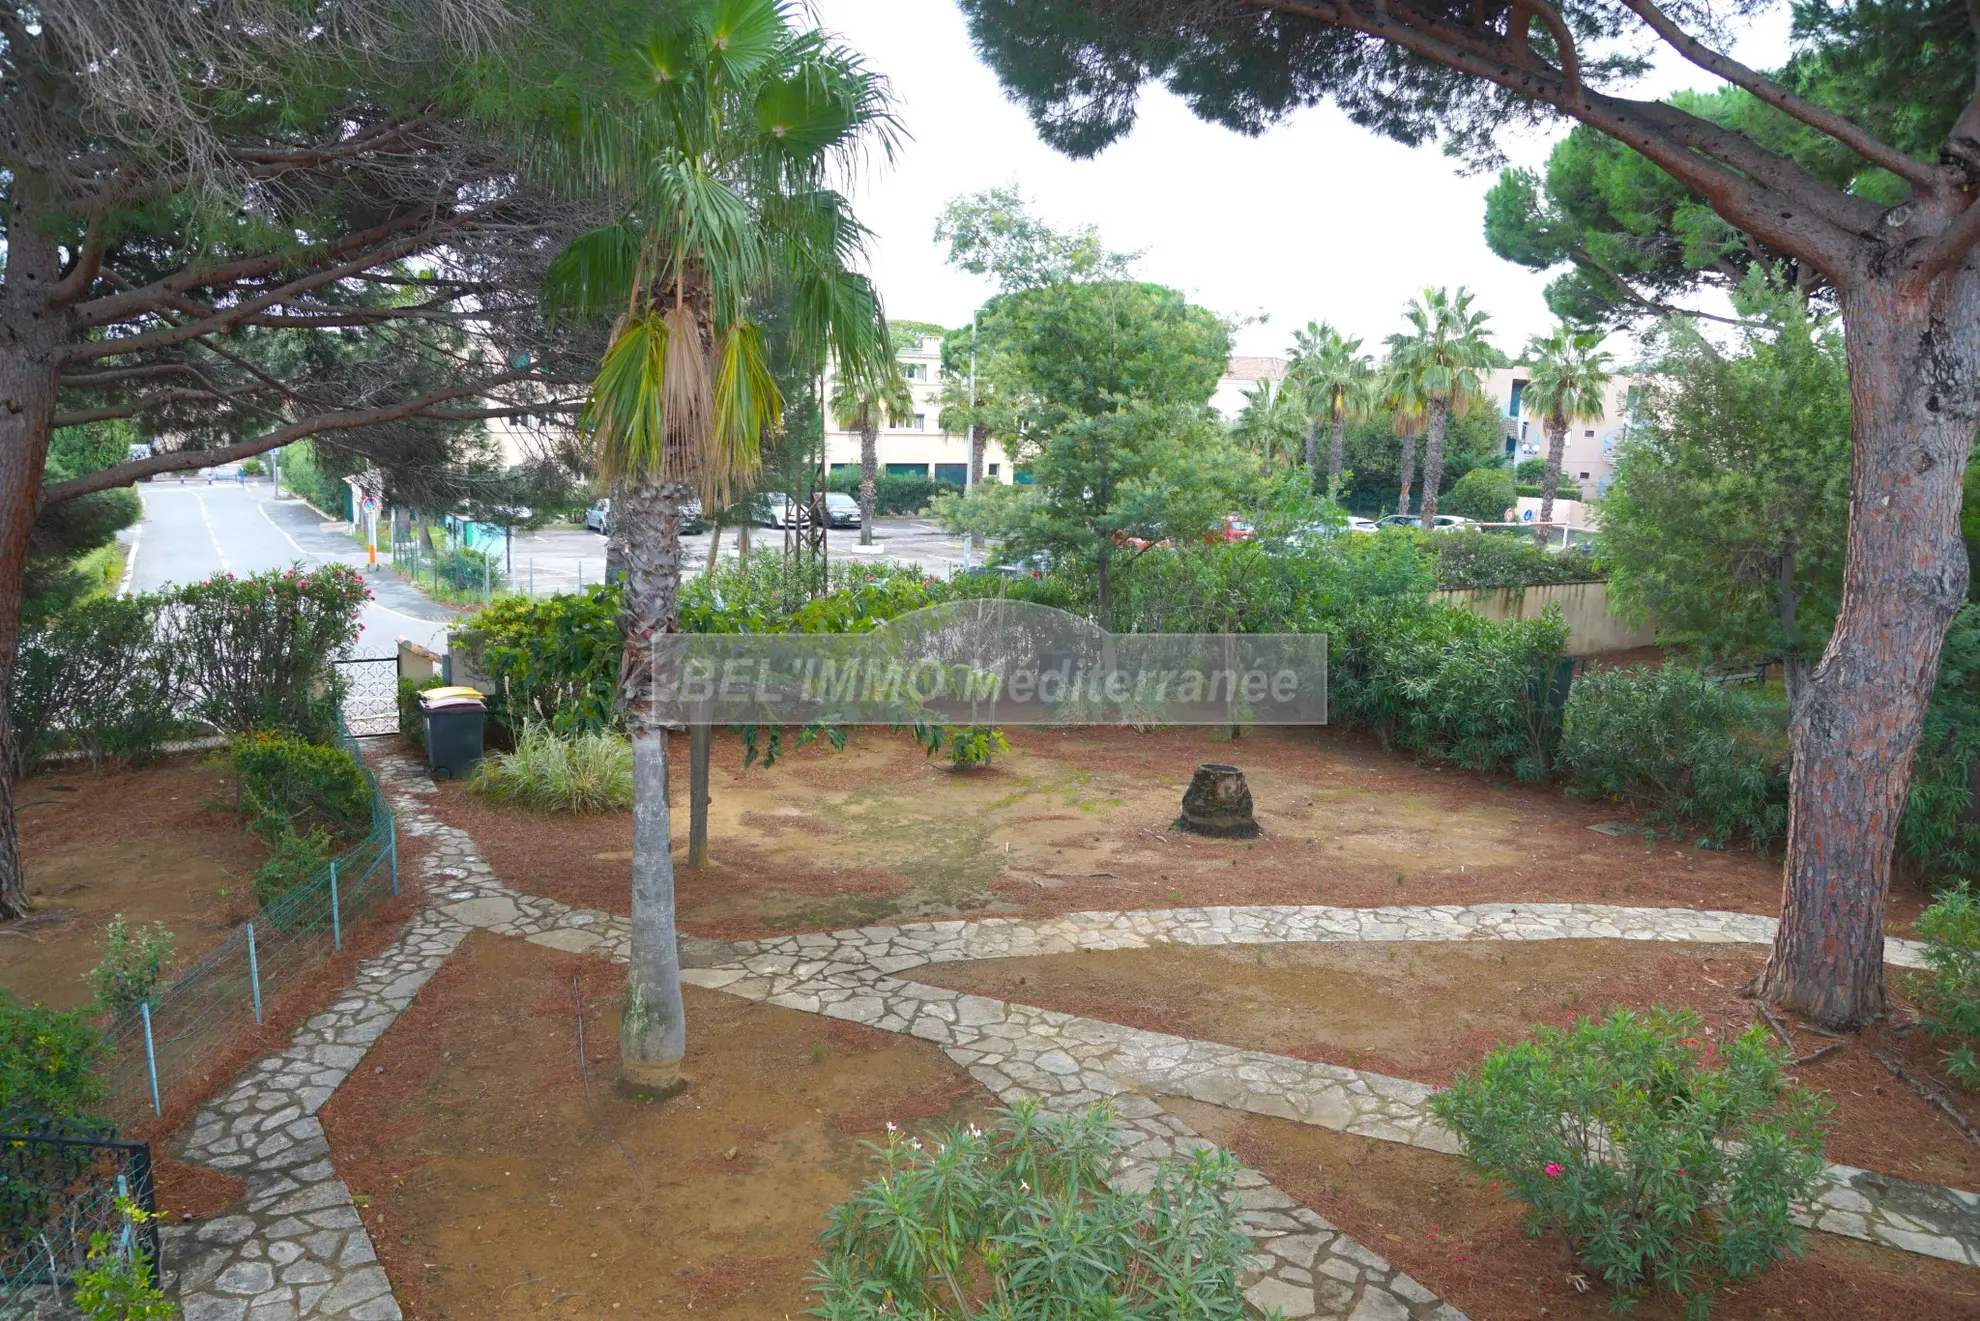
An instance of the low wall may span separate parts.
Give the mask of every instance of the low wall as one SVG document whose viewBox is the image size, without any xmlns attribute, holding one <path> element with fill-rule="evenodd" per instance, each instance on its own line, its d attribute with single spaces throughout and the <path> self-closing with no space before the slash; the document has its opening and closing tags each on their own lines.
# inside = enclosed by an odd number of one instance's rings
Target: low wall
<svg viewBox="0 0 1980 1321">
<path fill-rule="evenodd" d="M 1632 627 L 1629 621 L 1608 611 L 1605 581 L 1592 581 L 1513 588 L 1444 590 L 1435 594 L 1438 599 L 1496 621 L 1538 619 L 1550 605 L 1559 605 L 1568 633 L 1567 655 L 1580 657 L 1653 645 L 1656 633 L 1652 621 Z"/>
</svg>

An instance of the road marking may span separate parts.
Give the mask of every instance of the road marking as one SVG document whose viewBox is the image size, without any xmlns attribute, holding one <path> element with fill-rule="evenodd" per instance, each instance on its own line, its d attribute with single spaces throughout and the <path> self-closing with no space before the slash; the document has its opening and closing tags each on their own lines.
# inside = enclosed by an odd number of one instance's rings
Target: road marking
<svg viewBox="0 0 1980 1321">
<path fill-rule="evenodd" d="M 335 553 L 310 551 L 301 546 L 289 532 L 278 524 L 268 512 L 266 502 L 256 499 L 255 504 L 262 517 L 302 556 L 335 559 L 342 558 Z"/>
<path fill-rule="evenodd" d="M 132 588 L 143 526 L 149 512 L 148 503 L 140 492 L 141 517 L 132 529 L 133 533 L 129 546 L 123 577 L 115 594 L 118 599 L 127 598 Z"/>
<path fill-rule="evenodd" d="M 210 518 L 206 501 L 202 493 L 196 493 L 195 497 L 198 502 L 203 522 L 213 543 L 222 571 L 231 574 L 231 567 Z"/>
</svg>

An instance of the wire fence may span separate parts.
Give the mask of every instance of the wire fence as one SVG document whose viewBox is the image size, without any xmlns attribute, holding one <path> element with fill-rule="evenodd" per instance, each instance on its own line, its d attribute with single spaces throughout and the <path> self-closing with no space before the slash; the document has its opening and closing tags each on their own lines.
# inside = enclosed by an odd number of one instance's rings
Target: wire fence
<svg viewBox="0 0 1980 1321">
<path fill-rule="evenodd" d="M 160 1115 L 173 1088 L 211 1062 L 215 1053 L 245 1024 L 264 1022 L 266 1004 L 328 954 L 340 951 L 350 924 L 398 893 L 398 864 L 394 818 L 370 770 L 364 770 L 372 792 L 372 829 L 366 837 L 280 897 L 147 1001 L 113 1019 L 104 1031 L 109 1112 L 122 1123 Z M 359 747 L 346 729 L 339 739 L 355 758 Z"/>
<path fill-rule="evenodd" d="M 130 1208 L 154 1214 L 156 1209 L 148 1144 L 99 1137 L 40 1134 L 0 1134 L 0 1319 L 7 1321 L 47 1321 L 74 1315 L 66 1306 L 76 1276 L 90 1266 L 89 1253 L 96 1235 L 105 1235 L 111 1254 L 129 1260 L 141 1253 L 156 1265 L 158 1248 L 156 1225 L 135 1220 Z"/>
</svg>

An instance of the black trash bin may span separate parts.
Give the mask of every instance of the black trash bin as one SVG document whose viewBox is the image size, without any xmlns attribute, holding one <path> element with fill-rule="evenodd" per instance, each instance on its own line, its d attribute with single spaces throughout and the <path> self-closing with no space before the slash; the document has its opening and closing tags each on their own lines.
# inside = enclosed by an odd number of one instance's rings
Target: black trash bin
<svg viewBox="0 0 1980 1321">
<path fill-rule="evenodd" d="M 429 771 L 435 779 L 460 778 L 470 773 L 483 757 L 485 730 L 485 702 L 482 694 L 471 687 L 454 686 L 424 690 L 419 696 L 424 728 Z"/>
</svg>

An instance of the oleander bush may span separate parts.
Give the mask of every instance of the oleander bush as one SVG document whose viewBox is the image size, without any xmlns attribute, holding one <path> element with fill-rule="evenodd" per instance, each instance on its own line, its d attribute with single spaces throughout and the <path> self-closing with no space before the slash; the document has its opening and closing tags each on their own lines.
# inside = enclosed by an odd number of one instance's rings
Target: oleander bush
<svg viewBox="0 0 1980 1321">
<path fill-rule="evenodd" d="M 1908 985 L 1919 1006 L 1924 1025 L 1937 1042 L 1946 1047 L 1942 1060 L 1949 1074 L 1968 1090 L 1980 1090 L 1980 902 L 1963 879 L 1948 887 L 1919 918 L 1918 926 L 1929 971 L 1909 977 Z"/>
<path fill-rule="evenodd" d="M 1549 769 L 1559 735 L 1567 678 L 1563 671 L 1566 631 L 1556 607 L 1539 620 L 1496 622 L 1419 597 L 1396 596 L 1352 608 L 1330 629 L 1329 702 L 1332 719 L 1373 728 L 1387 745 L 1445 758 L 1466 769 L 1509 772 L 1526 781 L 1543 777 Z"/>
<path fill-rule="evenodd" d="M 1619 1313 L 1655 1292 L 1672 1295 L 1692 1321 L 1705 1321 L 1720 1287 L 1762 1273 L 1802 1247 L 1792 1209 L 1806 1203 L 1823 1168 L 1823 1141 L 1831 1103 L 1787 1079 L 1788 1057 L 1758 1025 L 1730 1040 L 1714 1040 L 1694 1011 L 1657 1009 L 1641 1015 L 1617 1009 L 1600 1021 L 1584 1018 L 1567 1030 L 1539 1027 L 1530 1039 L 1500 1048 L 1431 1097 L 1431 1112 L 1462 1142 L 1467 1159 L 1480 1175 L 1526 1205 L 1529 1233 L 1555 1235 L 1591 1275 L 1611 1286 Z"/>
<path fill-rule="evenodd" d="M 632 751 L 629 741 L 615 732 L 559 733 L 544 724 L 527 725 L 512 750 L 488 753 L 467 782 L 467 790 L 490 802 L 548 812 L 589 813 L 628 810 L 632 803 Z"/>
<path fill-rule="evenodd" d="M 1628 803 L 1658 822 L 1683 821 L 1698 830 L 1701 842 L 1720 848 L 1737 839 L 1763 851 L 1772 847 L 1786 829 L 1788 781 L 1785 711 L 1733 686 L 1715 683 L 1696 670 L 1668 664 L 1660 669 L 1631 668 L 1586 672 L 1576 681 L 1567 703 L 1557 765 L 1570 793 L 1583 798 Z"/>
<path fill-rule="evenodd" d="M 976 1321 L 980 1318 L 1158 1318 L 1162 1321 L 1236 1321 L 1246 1313 L 1242 1282 L 1249 1244 L 1239 1227 L 1235 1160 L 1218 1147 L 1161 1162 L 1146 1192 L 1116 1188 L 1109 1183 L 1110 1166 L 1124 1148 L 1119 1124 L 1104 1106 L 1060 1117 L 1043 1116 L 1033 1101 L 1002 1110 L 990 1130 L 952 1129 L 924 1143 L 890 1128 L 885 1144 L 871 1147 L 881 1169 L 873 1179 L 832 1212 L 810 1280 L 819 1304 L 806 1313 L 830 1321 L 871 1321 L 912 1316 L 920 1321 Z"/>
</svg>

